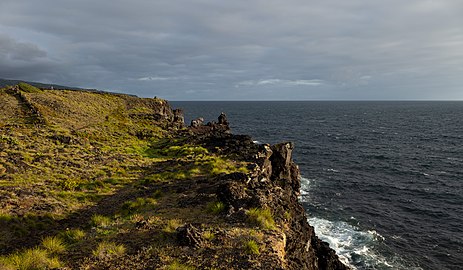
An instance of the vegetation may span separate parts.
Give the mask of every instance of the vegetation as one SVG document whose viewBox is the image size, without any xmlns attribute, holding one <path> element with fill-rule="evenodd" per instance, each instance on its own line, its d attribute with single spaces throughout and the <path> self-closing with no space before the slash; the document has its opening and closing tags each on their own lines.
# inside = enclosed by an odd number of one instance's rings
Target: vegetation
<svg viewBox="0 0 463 270">
<path fill-rule="evenodd" d="M 269 208 L 264 209 L 256 208 L 252 208 L 247 212 L 248 220 L 253 224 L 258 226 L 263 229 L 265 229 L 272 230 L 276 228 L 275 226 L 275 222 L 272 215 L 272 214 Z"/>
<path fill-rule="evenodd" d="M 208 211 L 214 213 L 214 214 L 218 214 L 224 211 L 225 209 L 225 204 L 223 202 L 217 201 L 216 202 L 212 202 L 208 204 Z"/>
<path fill-rule="evenodd" d="M 170 109 L 162 99 L 143 99 L 129 96 L 81 91 L 53 90 L 42 90 L 26 84 L 19 84 L 20 95 L 8 88 L 0 93 L 0 194 L 0 269 L 107 269 L 115 266 L 130 270 L 130 263 L 147 262 L 155 269 L 204 269 L 205 259 L 209 269 L 229 268 L 244 254 L 257 254 L 265 252 L 264 246 L 258 246 L 261 231 L 245 226 L 241 223 L 229 224 L 222 214 L 228 206 L 216 198 L 217 180 L 227 174 L 237 172 L 247 173 L 247 163 L 190 140 L 186 135 L 176 135 L 168 117 L 161 115 Z M 187 253 L 177 243 L 177 228 L 187 224 L 194 224 L 200 247 L 198 256 Z M 265 229 L 275 229 L 275 223 L 269 210 L 251 209 L 247 214 L 251 223 Z M 38 114 L 44 121 L 32 121 Z M 253 238 L 254 244 L 242 241 Z M 219 257 L 224 259 L 219 265 Z"/>
<path fill-rule="evenodd" d="M 256 241 L 251 239 L 244 242 L 244 249 L 246 253 L 256 255 L 260 254 L 259 247 L 259 246 Z"/>
<path fill-rule="evenodd" d="M 126 250 L 125 246 L 121 244 L 117 244 L 113 242 L 100 242 L 97 247 L 93 252 L 93 255 L 99 258 L 104 258 L 119 257 L 124 255 L 126 251 Z"/>
<path fill-rule="evenodd" d="M 37 248 L 29 249 L 22 252 L 15 253 L 11 255 L 4 257 L 0 257 L 0 267 L 3 269 L 22 269 L 26 270 L 41 269 L 52 269 L 60 267 L 62 265 L 58 258 L 50 255 L 50 253 L 43 249 Z"/>
</svg>

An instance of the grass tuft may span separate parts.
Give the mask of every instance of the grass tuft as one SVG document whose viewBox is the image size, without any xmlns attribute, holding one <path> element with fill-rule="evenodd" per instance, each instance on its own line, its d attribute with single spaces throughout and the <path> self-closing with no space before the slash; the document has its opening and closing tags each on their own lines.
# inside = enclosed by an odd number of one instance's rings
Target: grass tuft
<svg viewBox="0 0 463 270">
<path fill-rule="evenodd" d="M 275 226 L 275 222 L 273 217 L 272 214 L 268 208 L 264 209 L 256 208 L 252 208 L 246 213 L 248 217 L 248 220 L 253 224 L 258 226 L 263 229 L 267 229 L 272 230 L 276 228 Z"/>
<path fill-rule="evenodd" d="M 225 204 L 223 202 L 217 201 L 216 202 L 212 202 L 208 204 L 207 209 L 210 212 L 216 214 L 218 214 L 224 211 L 225 209 Z"/>
<path fill-rule="evenodd" d="M 97 248 L 93 251 L 93 255 L 101 259 L 106 258 L 110 258 L 123 256 L 125 254 L 126 250 L 125 246 L 121 244 L 117 244 L 113 242 L 109 242 L 103 241 L 98 244 Z"/>
<path fill-rule="evenodd" d="M 194 267 L 179 263 L 178 261 L 174 261 L 168 266 L 167 266 L 166 270 L 193 270 L 196 268 Z"/>
<path fill-rule="evenodd" d="M 178 219 L 171 219 L 170 221 L 169 219 L 166 225 L 163 230 L 164 232 L 169 233 L 173 233 L 175 232 L 177 228 L 181 226 L 181 221 Z"/>
<path fill-rule="evenodd" d="M 46 250 L 38 248 L 28 249 L 21 252 L 15 253 L 11 255 L 3 257 L 0 257 L 0 269 L 22 269 L 26 270 L 45 269 L 54 269 L 63 266 L 57 257 L 52 257 Z"/>
<path fill-rule="evenodd" d="M 61 238 L 63 238 L 66 243 L 73 244 L 78 242 L 82 240 L 85 236 L 86 235 L 84 231 L 80 229 L 70 229 L 72 230 L 67 230 L 62 232 L 59 234 Z"/>
<path fill-rule="evenodd" d="M 110 226 L 111 224 L 112 223 L 110 218 L 105 216 L 95 214 L 93 217 L 92 215 L 91 224 L 96 227 L 100 227 L 104 228 Z"/>
<path fill-rule="evenodd" d="M 244 242 L 244 246 L 243 247 L 246 253 L 248 254 L 255 255 L 259 255 L 260 253 L 259 246 L 255 240 L 249 240 Z"/>
<path fill-rule="evenodd" d="M 66 246 L 62 239 L 60 237 L 56 236 L 48 236 L 50 237 L 45 237 L 42 241 L 42 245 L 45 250 L 52 254 L 57 254 L 62 253 L 66 251 Z"/>
</svg>

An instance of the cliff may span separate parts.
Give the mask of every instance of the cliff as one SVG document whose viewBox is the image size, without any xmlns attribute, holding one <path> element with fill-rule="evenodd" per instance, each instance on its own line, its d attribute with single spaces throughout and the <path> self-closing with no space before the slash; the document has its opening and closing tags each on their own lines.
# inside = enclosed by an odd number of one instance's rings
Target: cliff
<svg viewBox="0 0 463 270">
<path fill-rule="evenodd" d="M 217 122 L 185 129 L 181 110 L 172 110 L 166 101 L 159 99 L 143 99 L 126 95 L 83 91 L 43 90 L 23 84 L 0 90 L 0 255 L 0 268 L 11 269 L 247 269 L 346 269 L 326 243 L 320 241 L 307 221 L 305 212 L 297 198 L 300 186 L 299 170 L 292 160 L 293 143 L 283 143 L 272 146 L 254 144 L 250 137 L 231 134 L 224 116 Z"/>
</svg>

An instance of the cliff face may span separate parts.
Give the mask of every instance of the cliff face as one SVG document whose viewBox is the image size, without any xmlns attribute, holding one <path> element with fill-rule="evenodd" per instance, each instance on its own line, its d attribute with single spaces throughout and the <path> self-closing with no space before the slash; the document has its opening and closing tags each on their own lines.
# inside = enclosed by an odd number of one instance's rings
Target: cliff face
<svg viewBox="0 0 463 270">
<path fill-rule="evenodd" d="M 247 175 L 243 174 L 235 174 L 231 176 L 223 183 L 218 188 L 219 199 L 229 206 L 227 218 L 230 222 L 239 222 L 246 219 L 246 212 L 253 208 L 271 209 L 276 223 L 281 225 L 278 232 L 282 234 L 273 239 L 278 248 L 266 258 L 261 261 L 263 269 L 326 269 L 348 269 L 329 246 L 315 235 L 313 227 L 308 224 L 305 211 L 298 200 L 300 188 L 300 174 L 299 169 L 292 159 L 293 144 L 289 142 L 272 145 L 255 145 L 248 136 L 218 135 L 217 134 L 207 139 L 205 145 L 210 144 L 230 153 L 239 153 L 240 157 L 248 161 L 250 171 Z"/>
<path fill-rule="evenodd" d="M 125 95 L 79 91 L 42 90 L 26 85 L 0 90 L 0 236 L 0 269 L 51 269 L 60 267 L 64 269 L 163 269 L 167 268 L 198 269 L 345 269 L 333 251 L 316 237 L 298 200 L 300 184 L 299 170 L 292 160 L 293 144 L 285 143 L 272 146 L 254 144 L 250 137 L 230 134 L 225 115 L 221 115 L 218 122 L 184 129 L 182 110 L 173 110 L 166 101 L 159 99 L 143 99 Z"/>
</svg>

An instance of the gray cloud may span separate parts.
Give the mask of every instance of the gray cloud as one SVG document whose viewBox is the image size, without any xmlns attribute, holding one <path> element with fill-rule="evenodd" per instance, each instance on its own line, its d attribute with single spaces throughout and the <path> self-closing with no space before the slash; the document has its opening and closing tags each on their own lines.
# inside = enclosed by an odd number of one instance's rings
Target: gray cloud
<svg viewBox="0 0 463 270">
<path fill-rule="evenodd" d="M 343 1 L 272 0 L 244 1 L 184 0 L 82 1 L 23 1 L 3 0 L 0 4 L 0 72 L 4 77 L 46 81 L 77 86 L 114 90 L 146 96 L 159 96 L 177 100 L 200 99 L 437 99 L 463 99 L 463 2 L 458 0 L 363 1 L 359 0 Z"/>
</svg>

